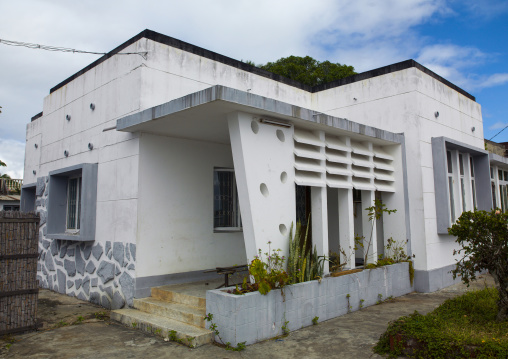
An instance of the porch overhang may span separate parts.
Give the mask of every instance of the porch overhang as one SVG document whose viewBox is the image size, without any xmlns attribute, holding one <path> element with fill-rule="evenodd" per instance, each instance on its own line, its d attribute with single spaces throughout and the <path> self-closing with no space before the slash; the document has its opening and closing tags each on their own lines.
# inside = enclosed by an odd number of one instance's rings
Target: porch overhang
<svg viewBox="0 0 508 359">
<path fill-rule="evenodd" d="M 345 135 L 362 140 L 368 140 L 375 143 L 384 144 L 403 143 L 403 135 L 360 124 L 346 119 L 331 116 L 284 102 L 223 86 L 217 85 L 119 119 L 116 127 L 117 131 L 134 132 L 143 132 L 175 137 L 216 142 L 226 144 L 230 143 L 227 115 L 234 112 L 246 112 L 251 114 L 285 121 L 302 128 L 313 129 L 319 129 L 339 135 Z"/>
</svg>

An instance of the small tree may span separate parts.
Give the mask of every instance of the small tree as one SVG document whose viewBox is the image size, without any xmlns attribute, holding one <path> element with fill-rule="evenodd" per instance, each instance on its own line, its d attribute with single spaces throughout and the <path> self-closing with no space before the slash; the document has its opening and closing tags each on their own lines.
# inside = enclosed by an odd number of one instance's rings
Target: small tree
<svg viewBox="0 0 508 359">
<path fill-rule="evenodd" d="M 353 66 L 344 65 L 339 63 L 333 63 L 329 61 L 325 61 L 321 62 L 316 60 L 309 56 L 302 57 L 296 56 L 290 56 L 273 62 L 269 62 L 264 65 L 258 65 L 258 67 L 271 72 L 302 83 L 310 86 L 314 86 L 330 82 L 356 74 Z M 254 65 L 254 63 L 247 61 L 246 63 Z"/>
<path fill-rule="evenodd" d="M 475 280 L 477 273 L 486 270 L 490 272 L 494 279 L 499 295 L 497 321 L 503 321 L 508 320 L 508 214 L 502 213 L 498 210 L 493 210 L 490 212 L 482 211 L 468 212 L 464 212 L 457 221 L 449 230 L 449 234 L 457 237 L 456 241 L 460 244 L 462 248 L 458 250 L 454 250 L 454 254 L 462 255 L 461 259 L 457 261 L 456 268 L 452 271 L 454 279 L 457 275 L 461 276 L 462 281 L 469 286 L 470 281 Z"/>
</svg>

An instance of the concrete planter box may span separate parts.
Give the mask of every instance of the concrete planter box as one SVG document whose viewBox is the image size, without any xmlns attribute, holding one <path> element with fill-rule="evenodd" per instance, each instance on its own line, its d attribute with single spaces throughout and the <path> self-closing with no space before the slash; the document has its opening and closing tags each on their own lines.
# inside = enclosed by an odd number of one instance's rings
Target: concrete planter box
<svg viewBox="0 0 508 359">
<path fill-rule="evenodd" d="M 383 300 L 391 296 L 396 297 L 404 295 L 413 291 L 409 277 L 409 263 L 400 263 L 392 265 L 342 276 L 324 278 L 321 282 L 313 281 L 292 285 L 285 288 L 283 294 L 278 290 L 273 290 L 265 296 L 255 292 L 239 295 L 228 294 L 222 290 L 209 290 L 206 295 L 206 311 L 213 314 L 213 321 L 217 326 L 223 341 L 235 345 L 240 342 L 253 343 L 281 335 L 284 322 L 288 321 L 287 328 L 291 331 L 307 326 L 312 325 L 312 319 L 318 315 L 320 322 L 346 314 L 350 311 L 356 311 L 360 309 L 360 300 L 364 299 L 363 308 L 377 303 L 381 295 Z"/>
</svg>

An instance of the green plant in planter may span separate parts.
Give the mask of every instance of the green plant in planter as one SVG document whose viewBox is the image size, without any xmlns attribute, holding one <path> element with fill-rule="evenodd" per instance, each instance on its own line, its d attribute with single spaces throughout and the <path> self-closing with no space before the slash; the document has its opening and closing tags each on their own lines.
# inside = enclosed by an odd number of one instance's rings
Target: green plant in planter
<svg viewBox="0 0 508 359">
<path fill-rule="evenodd" d="M 289 278 L 288 274 L 284 269 L 285 256 L 280 256 L 281 249 L 273 250 L 272 251 L 270 246 L 271 242 L 268 242 L 269 246 L 269 251 L 265 253 L 266 261 L 263 260 L 261 249 L 259 249 L 259 255 L 253 260 L 249 266 L 249 273 L 254 279 L 257 289 L 260 293 L 264 295 L 276 288 L 282 288 L 289 283 Z M 242 287 L 245 288 L 247 285 L 245 277 Z"/>
<path fill-rule="evenodd" d="M 299 283 L 316 279 L 321 280 L 324 270 L 324 264 L 327 259 L 325 256 L 318 256 L 315 245 L 313 252 L 311 250 L 307 250 L 307 243 L 309 226 L 308 225 L 302 244 L 301 239 L 301 223 L 297 221 L 296 229 L 293 237 L 293 223 L 291 226 L 289 236 L 289 247 L 288 272 L 291 283 Z M 308 222 L 310 222 L 310 214 L 309 216 Z"/>
</svg>

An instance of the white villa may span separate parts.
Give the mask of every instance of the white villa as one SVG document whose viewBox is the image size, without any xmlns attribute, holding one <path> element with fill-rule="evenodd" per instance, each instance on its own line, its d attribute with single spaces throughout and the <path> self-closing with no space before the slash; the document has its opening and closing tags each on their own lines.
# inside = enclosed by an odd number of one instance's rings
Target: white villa
<svg viewBox="0 0 508 359">
<path fill-rule="evenodd" d="M 312 240 L 321 256 L 354 246 L 355 235 L 374 238 L 369 261 L 383 253 L 388 237 L 407 245 L 406 251 L 415 257 L 415 290 L 428 293 L 452 284 L 453 251 L 458 246 L 446 230 L 463 212 L 475 208 L 490 210 L 494 206 L 507 208 L 508 165 L 505 158 L 484 151 L 481 107 L 471 95 L 411 59 L 312 88 L 227 57 L 146 29 L 50 90 L 44 100 L 43 109 L 27 126 L 25 164 L 21 203 L 21 211 L 38 211 L 41 216 L 39 279 L 41 286 L 115 309 L 132 305 L 133 298 L 148 297 L 152 286 L 203 280 L 217 274 L 204 272 L 219 267 L 248 264 L 261 249 L 280 248 L 287 253 L 289 230 L 299 220 L 312 227 Z M 365 210 L 377 198 L 396 213 L 371 224 Z M 351 257 L 348 268 L 363 264 L 361 250 Z M 305 223 L 311 212 L 311 223 Z"/>
</svg>

